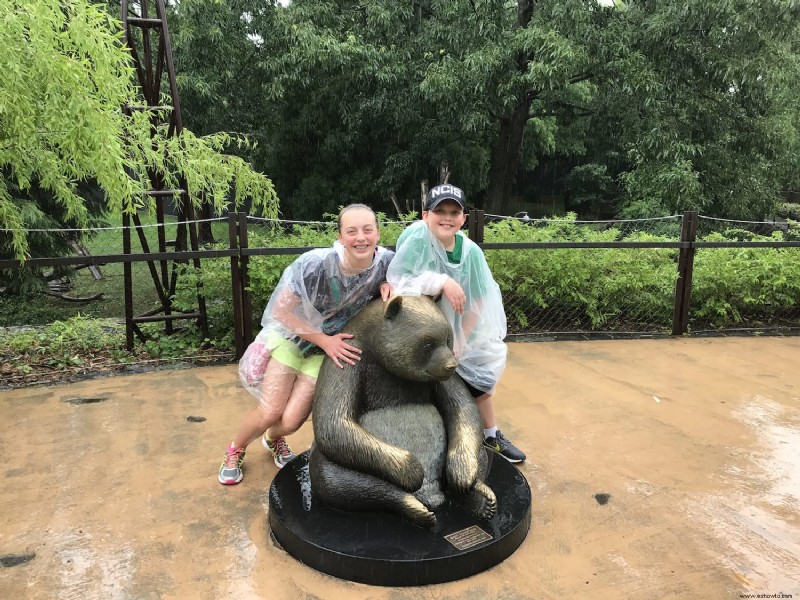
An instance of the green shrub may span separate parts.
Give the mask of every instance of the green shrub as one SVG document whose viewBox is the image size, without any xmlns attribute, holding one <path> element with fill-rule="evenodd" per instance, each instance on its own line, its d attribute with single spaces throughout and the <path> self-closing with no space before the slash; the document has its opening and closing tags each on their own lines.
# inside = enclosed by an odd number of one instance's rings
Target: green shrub
<svg viewBox="0 0 800 600">
<path fill-rule="evenodd" d="M 557 317 L 559 325 L 549 330 L 575 329 L 600 331 L 626 329 L 630 331 L 671 330 L 678 252 L 675 248 L 636 248 L 560 249 L 486 250 L 487 260 L 501 289 L 511 332 L 546 330 Z M 744 323 L 759 324 L 787 315 L 796 319 L 800 296 L 800 248 L 698 248 L 695 257 L 690 313 L 693 328 L 723 328 Z M 205 298 L 210 330 L 207 339 L 195 326 L 185 326 L 178 335 L 165 336 L 162 323 L 143 326 L 151 341 L 136 351 L 155 357 L 180 356 L 211 347 L 229 351 L 233 344 L 233 309 L 229 258 L 203 259 L 200 273 L 187 266 L 179 280 L 174 302 L 178 310 L 196 310 L 198 283 Z M 658 234 L 623 229 L 621 223 L 584 225 L 572 215 L 556 220 L 537 221 L 536 225 L 512 219 L 486 224 L 485 242 L 542 242 L 677 241 L 677 224 L 659 225 Z M 56 308 L 45 313 L 45 320 L 53 324 L 38 333 L 24 334 L 16 344 L 33 352 L 49 352 L 62 357 L 71 343 L 104 345 L 105 340 L 83 315 L 67 320 Z M 249 247 L 329 247 L 336 238 L 335 218 L 329 214 L 323 224 L 297 224 L 287 229 L 276 225 L 251 225 L 248 232 Z M 298 254 L 250 257 L 249 270 L 253 325 L 257 328 L 260 316 L 284 269 Z M 768 237 L 733 228 L 703 236 L 700 241 L 751 240 L 797 240 L 797 228 L 791 226 Z M 0 297 L 0 312 L 4 319 L 31 319 L 36 310 L 31 303 Z M 405 227 L 417 218 L 415 214 L 404 215 L 401 222 L 388 222 L 381 213 L 381 244 L 392 247 Z M 118 331 L 110 335 L 118 349 L 122 335 Z"/>
<path fill-rule="evenodd" d="M 753 247 L 749 248 L 699 248 L 695 255 L 691 307 L 691 315 L 705 325 L 713 327 L 722 327 L 739 324 L 746 320 L 758 319 L 754 325 L 780 315 L 797 306 L 800 301 L 800 248 L 765 248 Z M 732 230 L 724 233 L 711 233 L 700 241 L 719 242 L 742 237 L 740 230 Z M 748 234 L 750 241 L 781 241 L 785 238 L 783 232 L 775 232 L 771 237 Z"/>
<path fill-rule="evenodd" d="M 536 325 L 536 320 L 545 310 L 550 314 L 558 314 L 574 328 L 603 329 L 612 319 L 622 319 L 634 328 L 641 319 L 666 329 L 670 326 L 675 282 L 677 275 L 675 264 L 677 250 L 641 248 L 601 248 L 597 249 L 578 249 L 486 250 L 487 261 L 502 291 L 511 329 L 520 331 Z M 643 233 L 624 234 L 617 228 L 598 228 L 575 224 L 575 214 L 537 227 L 514 220 L 491 224 L 486 229 L 485 242 L 559 242 L 668 241 L 673 238 Z"/>
</svg>

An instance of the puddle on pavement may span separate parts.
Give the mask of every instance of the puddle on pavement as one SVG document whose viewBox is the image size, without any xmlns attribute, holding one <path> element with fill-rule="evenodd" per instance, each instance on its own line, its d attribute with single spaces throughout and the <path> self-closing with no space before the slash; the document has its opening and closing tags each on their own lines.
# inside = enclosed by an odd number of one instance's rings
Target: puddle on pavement
<svg viewBox="0 0 800 600">
<path fill-rule="evenodd" d="M 731 416 L 751 428 L 756 444 L 750 448 L 732 448 L 735 464 L 731 464 L 721 476 L 730 491 L 723 495 L 707 496 L 687 507 L 692 515 L 711 526 L 720 543 L 718 556 L 748 588 L 770 593 L 790 593 L 800 588 L 800 522 L 796 515 L 800 514 L 800 418 L 793 409 L 763 396 L 757 396 L 746 401 Z"/>
<path fill-rule="evenodd" d="M 790 413 L 787 407 L 762 396 L 757 396 L 734 414 L 736 418 L 753 427 L 764 449 L 756 454 L 753 458 L 770 482 L 770 489 L 766 498 L 772 504 L 781 505 L 800 513 L 800 417 L 795 413 Z"/>
</svg>

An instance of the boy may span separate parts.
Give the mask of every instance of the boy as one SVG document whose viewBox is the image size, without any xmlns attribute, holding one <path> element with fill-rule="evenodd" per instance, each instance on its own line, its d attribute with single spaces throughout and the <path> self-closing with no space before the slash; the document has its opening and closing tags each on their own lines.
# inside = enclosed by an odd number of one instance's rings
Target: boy
<svg viewBox="0 0 800 600">
<path fill-rule="evenodd" d="M 505 368 L 507 349 L 503 340 L 506 335 L 506 320 L 500 290 L 491 273 L 482 250 L 460 231 L 466 220 L 466 199 L 462 190 L 452 185 L 444 184 L 432 188 L 428 194 L 421 221 L 406 228 L 397 241 L 396 254 L 387 271 L 387 277 L 394 294 L 444 296 L 448 302 L 439 300 L 439 305 L 454 330 L 454 352 L 459 361 L 458 372 L 475 398 L 484 424 L 484 445 L 512 463 L 519 463 L 527 457 L 497 430 L 493 402 L 496 384 Z"/>
</svg>

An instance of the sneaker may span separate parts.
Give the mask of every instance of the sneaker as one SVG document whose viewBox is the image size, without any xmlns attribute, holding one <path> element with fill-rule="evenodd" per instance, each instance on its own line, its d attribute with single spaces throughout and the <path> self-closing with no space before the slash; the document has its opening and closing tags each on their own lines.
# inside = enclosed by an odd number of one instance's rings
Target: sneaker
<svg viewBox="0 0 800 600">
<path fill-rule="evenodd" d="M 218 478 L 219 482 L 224 485 L 230 485 L 237 484 L 242 481 L 243 477 L 242 465 L 245 457 L 245 448 L 234 449 L 232 444 L 226 452 L 225 458 L 220 467 Z"/>
<path fill-rule="evenodd" d="M 495 437 L 489 437 L 484 439 L 484 445 L 494 452 L 512 463 L 518 463 L 526 460 L 526 455 L 516 447 L 498 430 Z"/>
<path fill-rule="evenodd" d="M 262 437 L 262 444 L 264 448 L 271 452 L 273 455 L 275 465 L 280 469 L 296 457 L 290 448 L 284 436 L 280 436 L 274 441 L 269 439 L 265 433 Z"/>
</svg>

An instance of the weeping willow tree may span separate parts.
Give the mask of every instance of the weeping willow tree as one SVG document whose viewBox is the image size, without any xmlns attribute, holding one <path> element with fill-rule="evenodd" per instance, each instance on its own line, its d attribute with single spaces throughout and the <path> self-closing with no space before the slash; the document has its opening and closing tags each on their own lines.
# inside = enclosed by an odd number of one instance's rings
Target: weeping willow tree
<svg viewBox="0 0 800 600">
<path fill-rule="evenodd" d="M 149 114 L 124 115 L 122 106 L 139 103 L 132 60 L 123 43 L 121 25 L 104 7 L 85 0 L 0 0 L 0 38 L 5 46 L 0 56 L 0 253 L 23 260 L 31 254 L 29 230 L 58 212 L 60 221 L 74 227 L 87 227 L 99 207 L 80 194 L 80 186 L 90 182 L 101 191 L 105 210 L 133 212 L 147 206 L 148 171 L 160 174 L 168 185 L 176 187 L 177 180 L 186 180 L 188 200 L 199 207 L 203 195 L 218 212 L 249 197 L 254 210 L 267 217 L 277 216 L 278 200 L 271 180 L 238 157 L 224 152 L 233 145 L 249 144 L 243 136 L 224 133 L 196 136 L 186 129 L 178 136 L 168 137 L 166 129 L 152 130 Z M 52 206 L 48 207 L 40 200 L 44 194 Z"/>
</svg>

